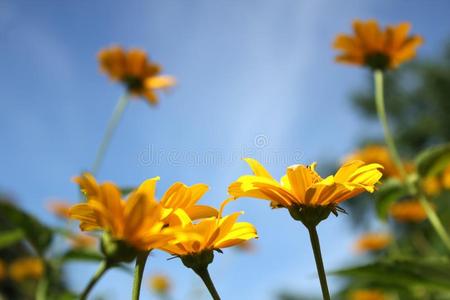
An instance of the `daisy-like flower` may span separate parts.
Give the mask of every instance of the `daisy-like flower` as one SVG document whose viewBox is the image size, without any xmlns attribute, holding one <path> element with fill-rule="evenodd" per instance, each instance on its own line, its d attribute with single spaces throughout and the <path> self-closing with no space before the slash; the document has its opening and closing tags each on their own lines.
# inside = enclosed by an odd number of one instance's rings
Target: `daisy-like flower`
<svg viewBox="0 0 450 300">
<path fill-rule="evenodd" d="M 165 244 L 176 237 L 172 233 L 165 229 L 163 210 L 154 197 L 156 187 L 157 177 L 148 180 L 141 184 L 138 189 L 130 193 L 126 201 L 122 199 L 120 190 L 115 184 L 108 182 L 102 184 L 98 184 L 93 177 L 88 174 L 84 174 L 83 176 L 75 179 L 79 184 L 81 188 L 86 194 L 88 202 L 75 205 L 70 209 L 70 217 L 80 221 L 80 227 L 83 231 L 102 230 L 109 234 L 115 240 L 122 241 L 130 246 L 143 251 L 152 249 Z"/>
<path fill-rule="evenodd" d="M 316 162 L 309 166 L 299 165 L 294 165 L 287 168 L 287 173 L 278 181 L 255 159 L 247 158 L 245 159 L 255 175 L 246 175 L 242 176 L 229 186 L 229 193 L 236 198 L 243 197 L 249 197 L 267 200 L 271 201 L 271 207 L 283 207 L 288 209 L 294 219 L 302 221 L 307 227 L 315 226 L 322 220 L 328 217 L 330 212 L 337 214 L 338 206 L 341 202 L 365 192 L 374 192 L 376 184 L 382 176 L 380 163 L 366 164 L 361 161 L 351 161 L 346 163 L 333 175 L 323 178 L 315 171 Z"/>
<path fill-rule="evenodd" d="M 149 281 L 149 283 L 151 290 L 157 294 L 164 295 L 166 295 L 169 291 L 171 287 L 171 284 L 169 278 L 164 275 L 159 274 L 152 276 Z"/>
<path fill-rule="evenodd" d="M 355 250 L 359 252 L 363 252 L 376 251 L 382 250 L 389 246 L 392 241 L 393 238 L 391 234 L 387 233 L 366 233 L 358 239 L 354 246 Z"/>
<path fill-rule="evenodd" d="M 413 200 L 404 201 L 395 203 L 390 207 L 390 214 L 396 221 L 406 223 L 419 223 L 427 219 L 427 214 L 423 206 L 419 201 Z"/>
<path fill-rule="evenodd" d="M 351 292 L 349 300 L 386 300 L 387 298 L 383 292 L 378 290 L 370 289 L 361 289 Z"/>
<path fill-rule="evenodd" d="M 71 246 L 76 249 L 91 248 L 95 246 L 97 242 L 96 238 L 87 234 L 75 234 L 69 237 L 69 241 Z"/>
<path fill-rule="evenodd" d="M 336 62 L 365 66 L 378 70 L 393 69 L 397 67 L 401 64 L 415 57 L 417 48 L 423 43 L 422 37 L 415 35 L 409 35 L 411 24 L 407 22 L 401 23 L 395 26 L 387 26 L 384 30 L 380 28 L 376 20 L 361 21 L 356 19 L 353 23 L 354 35 L 341 34 L 337 36 L 332 47 L 342 52 L 336 58 Z"/>
<path fill-rule="evenodd" d="M 56 200 L 48 203 L 47 207 L 49 211 L 51 211 L 53 214 L 62 219 L 68 219 L 69 217 L 69 212 L 71 205 L 71 204 L 65 201 L 57 200 Z"/>
<path fill-rule="evenodd" d="M 358 150 L 344 158 L 344 162 L 347 162 L 357 160 L 363 161 L 367 163 L 377 163 L 383 166 L 382 172 L 384 176 L 389 177 L 400 177 L 400 173 L 391 156 L 388 150 L 385 146 L 377 145 L 369 145 Z"/>
<path fill-rule="evenodd" d="M 184 214 L 195 219 L 199 217 L 207 217 L 218 214 L 216 210 L 208 206 L 196 204 L 209 187 L 200 183 L 189 187 L 181 183 L 174 184 L 165 194 L 159 203 L 155 196 L 156 184 L 160 177 L 151 178 L 145 181 L 136 189 L 129 194 L 127 200 L 123 200 L 119 189 L 115 184 L 108 182 L 99 185 L 93 176 L 87 173 L 75 179 L 86 196 L 88 202 L 74 205 L 70 211 L 71 217 L 80 221 L 80 229 L 88 231 L 101 229 L 106 232 L 115 240 L 122 241 L 139 250 L 150 250 L 164 245 L 178 237 L 182 236 L 182 233 L 174 229 L 174 226 L 167 226 L 173 215 Z"/>
<path fill-rule="evenodd" d="M 35 280 L 41 278 L 44 272 L 45 267 L 43 262 L 41 259 L 33 257 L 24 257 L 13 261 L 9 266 L 9 277 L 16 282 L 20 282 L 29 279 Z"/>
<path fill-rule="evenodd" d="M 252 239 L 257 238 L 257 232 L 253 225 L 247 222 L 237 222 L 238 218 L 243 212 L 236 212 L 226 216 L 221 216 L 225 205 L 233 199 L 231 198 L 222 203 L 218 216 L 203 219 L 198 222 L 193 222 L 187 214 L 177 214 L 177 223 L 181 225 L 187 232 L 191 233 L 190 238 L 159 248 L 179 258 L 180 258 L 185 266 L 192 269 L 203 280 L 211 295 L 216 300 L 220 300 L 220 297 L 215 288 L 208 271 L 208 265 L 214 260 L 214 251 L 222 252 L 221 249 L 238 245 Z"/>
<path fill-rule="evenodd" d="M 195 256 L 207 252 L 219 251 L 223 248 L 231 247 L 242 243 L 257 237 L 256 230 L 253 225 L 247 222 L 237 222 L 238 217 L 244 212 L 236 212 L 223 217 L 222 213 L 225 206 L 230 200 L 227 200 L 222 203 L 221 208 L 217 217 L 204 218 L 197 222 L 192 221 L 187 214 L 181 214 L 177 215 L 179 224 L 188 232 L 194 233 L 189 239 L 172 244 L 160 248 L 171 254 L 182 258 L 188 256 Z"/>
<path fill-rule="evenodd" d="M 98 58 L 101 70 L 109 76 L 112 80 L 121 82 L 125 85 L 129 94 L 136 96 L 143 97 L 152 105 L 158 104 L 158 98 L 156 94 L 156 90 L 167 89 L 175 84 L 175 80 L 173 77 L 160 75 L 161 71 L 161 67 L 157 64 L 149 60 L 144 50 L 136 49 L 124 50 L 122 47 L 114 46 L 100 51 Z"/>
</svg>

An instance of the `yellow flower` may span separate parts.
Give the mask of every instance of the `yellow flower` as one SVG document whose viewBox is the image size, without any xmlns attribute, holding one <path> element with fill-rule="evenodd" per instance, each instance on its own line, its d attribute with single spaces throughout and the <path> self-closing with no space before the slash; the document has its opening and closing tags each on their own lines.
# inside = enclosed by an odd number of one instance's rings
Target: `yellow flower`
<svg viewBox="0 0 450 300">
<path fill-rule="evenodd" d="M 450 189 L 450 165 L 448 165 L 444 170 L 442 174 L 442 180 L 441 178 L 442 184 L 442 186 L 446 189 Z"/>
<path fill-rule="evenodd" d="M 434 196 L 440 193 L 442 187 L 441 184 L 440 179 L 436 176 L 429 176 L 422 181 L 422 187 L 424 191 L 427 195 Z"/>
<path fill-rule="evenodd" d="M 112 80 L 122 82 L 126 87 L 130 94 L 146 98 L 150 104 L 154 105 L 158 103 L 158 99 L 155 91 L 161 89 L 166 89 L 174 85 L 175 81 L 173 77 L 159 75 L 162 69 L 159 65 L 149 61 L 147 55 L 143 50 L 137 49 L 131 49 L 127 51 L 117 45 L 109 48 L 101 50 L 98 56 L 101 70 L 108 75 Z"/>
<path fill-rule="evenodd" d="M 350 300 L 383 300 L 387 299 L 384 293 L 378 290 L 368 289 L 359 289 L 361 290 L 356 290 L 351 293 L 350 296 Z"/>
<path fill-rule="evenodd" d="M 363 161 L 367 163 L 377 163 L 383 166 L 383 171 L 382 169 L 383 176 L 390 177 L 400 177 L 400 173 L 394 162 L 391 157 L 390 153 L 386 147 L 378 145 L 369 145 L 347 156 L 344 160 L 346 162 L 357 160 Z"/>
<path fill-rule="evenodd" d="M 95 246 L 97 242 L 97 239 L 92 236 L 85 234 L 78 234 L 70 236 L 70 243 L 72 247 L 77 249 L 80 248 L 90 248 Z"/>
<path fill-rule="evenodd" d="M 28 257 L 26 258 L 21 258 L 14 261 L 10 264 L 9 269 L 9 277 L 16 282 L 20 282 L 27 279 L 37 279 L 41 278 L 44 272 L 44 263 L 40 259 L 32 257 Z"/>
<path fill-rule="evenodd" d="M 48 210 L 52 212 L 55 215 L 63 219 L 65 219 L 69 218 L 69 212 L 71 205 L 71 204 L 65 201 L 50 201 L 47 206 Z"/>
<path fill-rule="evenodd" d="M 376 251 L 381 250 L 389 246 L 392 241 L 392 237 L 391 234 L 387 233 L 367 233 L 360 237 L 358 241 L 355 244 L 355 249 L 359 252 Z"/>
<path fill-rule="evenodd" d="M 236 198 L 241 197 L 249 197 L 270 200 L 272 207 L 283 207 L 288 208 L 292 216 L 298 220 L 302 218 L 298 213 L 304 214 L 311 209 L 323 208 L 323 220 L 332 211 L 336 214 L 336 207 L 340 203 L 363 192 L 374 192 L 376 184 L 383 174 L 378 170 L 383 168 L 378 164 L 366 164 L 361 161 L 354 161 L 348 162 L 341 167 L 336 174 L 323 178 L 315 171 L 316 163 L 314 163 L 310 166 L 298 165 L 294 165 L 287 168 L 287 174 L 283 176 L 279 182 L 273 178 L 270 174 L 256 159 L 246 158 L 245 160 L 253 171 L 254 175 L 248 175 L 242 176 L 235 182 L 229 186 L 229 193 Z"/>
<path fill-rule="evenodd" d="M 170 245 L 166 245 L 159 248 L 173 255 L 182 257 L 187 256 L 194 256 L 206 252 L 210 252 L 237 245 L 254 238 L 257 238 L 256 230 L 253 225 L 247 222 L 236 222 L 242 212 L 236 212 L 222 218 L 222 212 L 229 199 L 222 203 L 221 208 L 217 217 L 213 217 L 202 219 L 198 223 L 194 223 L 187 215 L 178 215 L 180 225 L 188 232 L 192 232 L 192 236 L 188 239 Z"/>
<path fill-rule="evenodd" d="M 424 221 L 427 217 L 426 212 L 423 207 L 418 201 L 414 200 L 410 200 L 408 201 L 404 201 L 393 204 L 390 208 L 390 212 L 391 216 L 399 222 L 416 222 L 416 223 Z"/>
<path fill-rule="evenodd" d="M 85 174 L 75 179 L 87 197 L 87 203 L 77 204 L 70 209 L 71 217 L 81 221 L 80 228 L 84 230 L 96 230 L 101 229 L 111 234 L 113 238 L 124 241 L 138 249 L 149 250 L 165 244 L 172 240 L 178 233 L 171 231 L 167 226 L 173 215 L 184 214 L 194 219 L 216 215 L 218 211 L 211 207 L 196 204 L 209 187 L 203 184 L 199 184 L 189 187 L 181 183 L 176 183 L 169 188 L 159 203 L 155 198 L 156 183 L 159 177 L 146 180 L 135 190 L 129 194 L 126 201 L 121 198 L 120 190 L 112 183 L 99 184 L 91 174 Z"/>
<path fill-rule="evenodd" d="M 407 22 L 401 23 L 395 26 L 387 26 L 385 30 L 380 29 L 377 20 L 370 20 L 366 21 L 354 20 L 353 25 L 354 35 L 341 34 L 337 36 L 332 47 L 342 52 L 336 58 L 336 62 L 366 66 L 375 69 L 392 69 L 397 67 L 402 63 L 410 60 L 415 57 L 417 47 L 421 45 L 423 41 L 421 37 L 416 35 L 412 36 L 408 35 L 412 24 Z"/>
<path fill-rule="evenodd" d="M 163 245 L 173 239 L 175 236 L 164 229 L 165 224 L 163 221 L 163 209 L 155 199 L 154 195 L 156 187 L 157 177 L 144 181 L 135 191 L 131 192 L 126 201 L 121 198 L 121 193 L 118 187 L 109 181 L 99 185 L 89 173 L 75 179 L 80 185 L 81 189 L 86 193 L 87 198 L 87 202 L 75 205 L 70 210 L 70 217 L 80 221 L 80 227 L 83 231 L 102 230 L 112 235 L 114 239 L 124 241 L 129 245 L 141 250 L 149 250 L 158 246 Z"/>
<path fill-rule="evenodd" d="M 170 289 L 171 285 L 170 281 L 168 277 L 163 275 L 155 275 L 150 278 L 150 286 L 153 291 L 157 294 L 163 294 L 161 295 L 167 294 Z"/>
<path fill-rule="evenodd" d="M 7 268 L 5 262 L 2 260 L 0 260 L 0 283 L 5 277 L 6 279 L 7 273 Z"/>
</svg>

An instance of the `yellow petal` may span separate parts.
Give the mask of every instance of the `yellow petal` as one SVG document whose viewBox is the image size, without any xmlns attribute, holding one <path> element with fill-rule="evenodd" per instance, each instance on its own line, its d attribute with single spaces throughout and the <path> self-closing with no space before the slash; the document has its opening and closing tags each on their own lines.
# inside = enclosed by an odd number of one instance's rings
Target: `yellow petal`
<svg viewBox="0 0 450 300">
<path fill-rule="evenodd" d="M 174 77 L 170 76 L 152 76 L 154 77 L 147 78 L 144 83 L 145 87 L 152 90 L 157 89 L 166 89 L 171 87 L 175 85 L 176 81 Z"/>
<path fill-rule="evenodd" d="M 209 206 L 201 205 L 196 205 L 185 209 L 185 211 L 192 220 L 195 220 L 203 218 L 214 217 L 218 216 L 218 211 L 214 208 Z"/>
<path fill-rule="evenodd" d="M 259 176 L 264 177 L 269 179 L 273 179 L 273 178 L 269 172 L 256 160 L 251 158 L 244 158 L 244 162 L 245 160 L 249 165 L 255 176 Z"/>
</svg>

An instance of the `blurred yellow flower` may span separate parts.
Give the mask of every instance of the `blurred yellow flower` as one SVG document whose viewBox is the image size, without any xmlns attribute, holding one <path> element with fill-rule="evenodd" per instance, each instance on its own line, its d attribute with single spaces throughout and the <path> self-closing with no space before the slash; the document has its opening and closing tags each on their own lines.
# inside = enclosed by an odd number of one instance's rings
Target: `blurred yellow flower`
<svg viewBox="0 0 450 300">
<path fill-rule="evenodd" d="M 69 209 L 70 211 L 71 204 L 65 201 L 62 201 L 57 200 L 53 201 L 50 201 L 47 206 L 48 210 L 54 214 L 55 215 L 63 219 L 65 219 L 69 218 Z"/>
<path fill-rule="evenodd" d="M 427 219 L 427 214 L 420 202 L 415 200 L 410 200 L 408 201 L 404 201 L 393 204 L 390 208 L 390 213 L 392 217 L 396 220 L 400 222 L 421 222 Z"/>
<path fill-rule="evenodd" d="M 348 161 L 358 160 L 363 161 L 366 163 L 377 163 L 383 166 L 382 172 L 383 176 L 390 177 L 400 177 L 400 173 L 394 162 L 391 157 L 390 153 L 386 147 L 379 145 L 370 145 L 358 150 L 344 158 L 344 162 L 350 162 Z"/>
<path fill-rule="evenodd" d="M 422 187 L 425 193 L 430 196 L 435 196 L 441 193 L 443 191 L 441 190 L 446 190 L 450 189 L 450 165 L 448 165 L 443 171 L 436 175 L 426 177 L 426 178 L 422 180 Z"/>
<path fill-rule="evenodd" d="M 6 263 L 2 260 L 0 260 L 0 281 L 2 281 L 5 277 L 6 279 L 7 274 L 7 270 Z"/>
<path fill-rule="evenodd" d="M 442 174 L 442 180 L 441 178 L 442 186 L 446 189 L 450 189 L 450 165 L 448 165 L 444 170 Z"/>
<path fill-rule="evenodd" d="M 412 59 L 416 54 L 416 50 L 423 42 L 422 36 L 414 35 L 408 35 L 411 28 L 411 24 L 407 22 L 401 23 L 395 26 L 387 26 L 385 30 L 381 29 L 376 20 L 361 21 L 356 19 L 353 23 L 354 35 L 339 34 L 334 41 L 333 47 L 341 52 L 336 58 L 336 62 L 358 65 L 367 66 L 373 69 L 392 69 L 397 67 L 402 63 Z"/>
<path fill-rule="evenodd" d="M 355 250 L 359 252 L 378 251 L 384 249 L 388 246 L 389 246 L 392 241 L 393 238 L 391 234 L 387 233 L 366 233 L 358 239 L 354 246 Z"/>
<path fill-rule="evenodd" d="M 85 234 L 78 234 L 70 236 L 69 240 L 72 247 L 77 249 L 82 248 L 89 248 L 93 247 L 97 244 L 97 240 L 95 237 Z"/>
<path fill-rule="evenodd" d="M 163 295 L 168 293 L 171 287 L 171 283 L 168 277 L 164 275 L 158 274 L 160 275 L 155 275 L 150 278 L 150 286 L 151 290 L 157 294 L 161 294 Z"/>
<path fill-rule="evenodd" d="M 161 67 L 157 64 L 150 61 L 144 51 L 139 49 L 131 49 L 127 51 L 118 46 L 115 46 L 101 50 L 98 55 L 101 70 L 109 76 L 112 80 L 122 82 L 126 87 L 128 92 L 132 95 L 146 98 L 149 103 L 153 105 L 158 104 L 158 99 L 155 91 L 161 89 L 167 89 L 175 84 L 175 79 L 170 76 L 165 76 L 159 75 L 161 71 Z"/>
<path fill-rule="evenodd" d="M 359 290 L 352 291 L 349 298 L 351 300 L 384 300 L 388 299 L 386 298 L 384 293 L 378 290 L 368 289 L 361 289 Z"/>
<path fill-rule="evenodd" d="M 287 168 L 287 174 L 283 176 L 279 182 L 273 178 L 270 174 L 256 159 L 246 158 L 245 160 L 253 171 L 254 175 L 246 175 L 242 176 L 235 182 L 229 186 L 229 193 L 235 197 L 252 197 L 271 201 L 273 207 L 283 207 L 287 208 L 298 207 L 336 206 L 340 203 L 365 191 L 372 193 L 375 189 L 375 185 L 382 176 L 380 164 L 366 164 L 361 161 L 353 161 L 345 163 L 337 172 L 336 174 L 323 178 L 315 171 L 316 162 L 309 166 L 299 165 L 294 165 Z"/>
<path fill-rule="evenodd" d="M 98 184 L 93 176 L 89 174 L 85 174 L 75 179 L 87 196 L 87 202 L 75 205 L 70 210 L 70 217 L 80 221 L 80 228 L 84 231 L 99 230 L 103 230 L 111 234 L 113 238 L 124 241 L 129 245 L 141 250 L 148 250 L 165 244 L 175 238 L 173 234 L 164 229 L 165 226 L 163 213 L 163 209 L 155 199 L 154 194 L 158 177 L 146 180 L 134 191 L 130 193 L 126 201 L 121 198 L 121 193 L 118 187 L 110 182 Z"/>
<path fill-rule="evenodd" d="M 11 279 L 17 282 L 20 282 L 27 279 L 37 279 L 41 278 L 44 272 L 44 263 L 40 259 L 32 257 L 27 257 L 25 258 L 20 258 L 13 261 L 9 266 L 8 274 Z"/>
<path fill-rule="evenodd" d="M 436 176 L 429 176 L 422 181 L 422 187 L 424 191 L 427 195 L 434 196 L 440 193 L 440 192 L 442 188 L 441 183 L 438 177 Z"/>
<path fill-rule="evenodd" d="M 222 217 L 222 213 L 225 206 L 229 200 L 222 202 L 221 208 L 217 217 L 212 217 L 203 219 L 194 224 L 187 214 L 183 215 L 181 214 L 177 215 L 179 219 L 178 221 L 183 228 L 188 232 L 194 233 L 190 238 L 180 242 L 161 247 L 159 248 L 173 255 L 182 257 L 185 256 L 194 256 L 203 252 L 207 252 L 237 245 L 254 238 L 257 238 L 257 233 L 255 227 L 251 224 L 247 222 L 236 222 L 242 212 L 236 212 L 228 216 Z"/>
</svg>

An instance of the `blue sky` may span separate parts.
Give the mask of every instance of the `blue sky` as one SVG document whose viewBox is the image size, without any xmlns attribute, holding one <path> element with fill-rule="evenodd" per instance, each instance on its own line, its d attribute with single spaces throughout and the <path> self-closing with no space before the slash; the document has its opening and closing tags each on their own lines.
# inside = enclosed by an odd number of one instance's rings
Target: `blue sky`
<svg viewBox="0 0 450 300">
<path fill-rule="evenodd" d="M 122 91 L 121 87 L 108 81 L 97 69 L 96 54 L 100 48 L 113 44 L 141 47 L 147 50 L 152 58 L 163 65 L 166 73 L 175 76 L 180 84 L 162 98 L 160 105 L 154 109 L 142 101 L 131 102 L 117 131 L 99 175 L 100 180 L 112 180 L 122 185 L 135 185 L 148 177 L 161 176 L 158 188 L 159 195 L 176 180 L 189 184 L 204 182 L 212 187 L 202 202 L 218 204 L 225 198 L 228 183 L 249 170 L 240 157 L 250 155 L 263 160 L 275 177 L 281 176 L 286 166 L 294 163 L 327 162 L 338 159 L 353 149 L 356 142 L 369 131 L 377 133 L 379 128 L 363 121 L 352 108 L 349 99 L 352 91 L 367 82 L 365 70 L 334 64 L 331 44 L 336 33 L 350 31 L 351 20 L 377 18 L 384 24 L 410 20 L 414 31 L 425 36 L 426 43 L 420 50 L 420 57 L 438 53 L 449 34 L 449 1 L 331 1 L 269 0 L 221 1 L 179 0 L 157 1 L 26 1 L 0 0 L 0 79 L 2 90 L 0 117 L 0 161 L 2 168 L 0 190 L 13 196 L 19 204 L 52 225 L 57 221 L 44 209 L 48 199 L 61 198 L 76 202 L 77 190 L 70 178 L 91 166 L 111 112 Z M 278 290 L 285 289 L 313 294 L 320 291 L 306 230 L 290 219 L 285 210 L 271 211 L 266 202 L 244 199 L 228 206 L 228 211 L 246 210 L 242 220 L 254 222 L 260 234 L 254 254 L 240 254 L 230 250 L 215 259 L 211 272 L 224 299 L 273 299 Z M 329 219 L 319 227 L 326 267 L 331 270 L 354 260 L 350 246 L 356 235 L 343 217 Z M 166 262 L 167 255 L 155 252 L 146 274 L 165 273 L 175 280 L 174 299 L 192 298 L 192 286 L 200 286 L 199 280 L 177 260 Z M 110 299 L 126 299 L 130 296 L 131 276 L 113 271 L 94 290 Z M 74 289 L 80 290 L 96 266 L 84 264 L 69 266 L 68 276 Z M 145 288 L 142 299 L 153 299 Z M 333 291 L 340 285 L 337 281 L 331 281 Z"/>
</svg>

